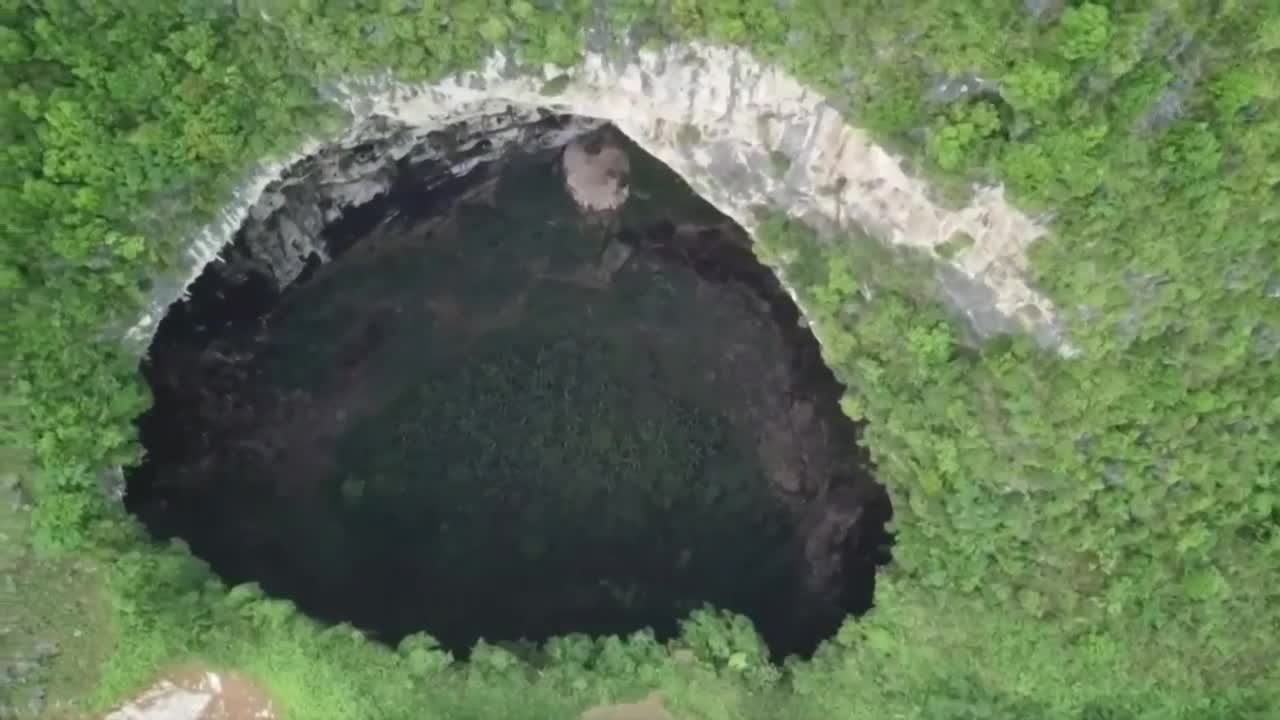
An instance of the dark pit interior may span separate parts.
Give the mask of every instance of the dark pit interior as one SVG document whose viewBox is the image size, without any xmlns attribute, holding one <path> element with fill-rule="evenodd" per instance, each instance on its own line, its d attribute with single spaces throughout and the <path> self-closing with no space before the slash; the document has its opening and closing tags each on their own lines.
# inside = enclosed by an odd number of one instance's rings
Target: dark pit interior
<svg viewBox="0 0 1280 720">
<path fill-rule="evenodd" d="M 229 583 L 254 582 L 322 621 L 351 623 L 387 643 L 424 630 L 461 656 L 477 641 L 541 640 L 565 633 L 618 634 L 649 627 L 664 638 L 690 610 L 709 604 L 750 616 L 776 656 L 810 654 L 846 615 L 870 608 L 876 566 L 887 560 L 890 507 L 857 443 L 859 428 L 838 411 L 842 387 L 821 361 L 818 345 L 775 276 L 755 260 L 744 231 L 699 198 L 676 174 L 607 127 L 598 135 L 630 156 L 629 199 L 617 213 L 584 215 L 565 191 L 560 149 L 514 152 L 440 183 L 439 165 L 399 162 L 387 190 L 324 229 L 329 262 L 313 259 L 299 279 L 280 289 L 243 232 L 163 320 L 143 367 L 156 401 L 139 423 L 148 458 L 128 473 L 127 504 L 158 538 L 181 537 Z"/>
</svg>

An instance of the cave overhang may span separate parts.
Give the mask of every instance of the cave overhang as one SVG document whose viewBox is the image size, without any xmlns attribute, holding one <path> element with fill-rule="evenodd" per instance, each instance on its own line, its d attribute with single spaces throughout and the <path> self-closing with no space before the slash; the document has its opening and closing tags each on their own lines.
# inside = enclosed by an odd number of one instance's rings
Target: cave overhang
<svg viewBox="0 0 1280 720">
<path fill-rule="evenodd" d="M 1046 233 L 1043 226 L 1010 205 L 1001 186 L 978 187 L 967 205 L 952 209 L 933 200 L 927 183 L 904 170 L 902 162 L 858 128 L 850 126 L 827 99 L 778 68 L 758 61 L 747 50 L 693 43 L 620 54 L 587 52 L 575 68 L 522 68 L 508 56 L 497 52 L 479 68 L 429 83 L 404 84 L 391 77 L 350 78 L 331 89 L 332 98 L 350 112 L 351 124 L 342 137 L 310 140 L 286 158 L 261 166 L 239 188 L 216 219 L 192 235 L 184 248 L 177 278 L 157 281 L 146 310 L 126 336 L 131 346 L 144 351 L 167 307 L 180 296 L 248 220 L 262 220 L 278 210 L 290 168 L 327 150 L 333 156 L 378 142 L 395 157 L 421 151 L 429 134 L 451 126 L 470 138 L 489 137 L 481 152 L 463 153 L 452 171 L 460 174 L 521 144 L 560 145 L 603 122 L 612 123 L 645 150 L 675 170 L 697 193 L 752 234 L 760 225 L 763 212 L 782 212 L 809 225 L 832 243 L 855 233 L 934 255 L 941 299 L 978 338 L 1005 333 L 1029 333 L 1043 345 L 1070 355 L 1051 302 L 1027 283 L 1027 249 Z M 331 216 L 363 202 L 378 188 L 358 172 L 360 159 L 333 166 L 352 176 L 326 210 Z M 584 118 L 557 131 L 534 136 L 518 131 L 550 113 Z M 968 236 L 959 252 L 942 252 L 949 239 Z M 305 252 L 306 228 L 300 228 L 299 253 Z M 458 149 L 438 150 L 444 159 Z M 378 158 L 362 159 L 376 168 Z"/>
</svg>

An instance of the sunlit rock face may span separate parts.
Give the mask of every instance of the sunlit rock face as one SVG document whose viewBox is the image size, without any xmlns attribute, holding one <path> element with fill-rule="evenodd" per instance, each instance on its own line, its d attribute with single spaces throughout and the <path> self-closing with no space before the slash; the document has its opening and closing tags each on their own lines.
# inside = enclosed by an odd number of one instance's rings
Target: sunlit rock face
<svg viewBox="0 0 1280 720">
<path fill-rule="evenodd" d="M 781 71 L 761 63 L 745 51 L 692 44 L 651 51 L 596 47 L 575 69 L 527 69 L 498 54 L 478 70 L 422 85 L 405 85 L 386 78 L 351 80 L 340 88 L 340 98 L 355 118 L 352 130 L 320 153 L 312 180 L 336 197 L 330 206 L 304 216 L 272 219 L 271 212 L 295 185 L 278 181 L 283 168 L 320 150 L 315 143 L 282 164 L 265 167 L 245 184 L 219 220 L 194 237 L 184 259 L 192 278 L 224 246 L 243 221 L 280 224 L 280 245 L 272 253 L 281 282 L 300 273 L 300 258 L 325 255 L 315 243 L 320 220 L 328 221 L 384 186 L 388 158 L 398 161 L 425 135 L 451 126 L 478 143 L 467 148 L 434 148 L 445 174 L 464 175 L 479 152 L 499 157 L 506 148 L 528 143 L 561 144 L 585 128 L 568 128 L 564 134 L 530 133 L 528 123 L 549 112 L 607 120 L 678 173 L 706 200 L 751 232 L 761 209 L 780 210 L 805 220 L 835 242 L 848 232 L 866 232 L 887 243 L 932 251 L 959 237 L 966 246 L 940 263 L 939 279 L 946 301 L 978 336 L 1017 330 L 1029 331 L 1045 345 L 1068 349 L 1058 330 L 1054 306 L 1028 285 L 1026 251 L 1044 229 L 1005 201 L 1002 188 L 979 188 L 968 206 L 951 211 L 934 202 L 925 183 L 906 174 L 898 160 L 848 124 L 824 98 Z M 129 336 L 143 346 L 165 308 L 184 288 L 160 282 L 150 309 Z M 336 160 L 357 147 L 365 160 L 344 165 Z"/>
<path fill-rule="evenodd" d="M 565 185 L 580 208 L 589 213 L 607 213 L 618 210 L 625 202 L 629 194 L 629 179 L 630 163 L 627 153 L 606 133 L 604 137 L 598 137 L 585 141 L 574 141 L 567 146 L 562 157 Z"/>
</svg>

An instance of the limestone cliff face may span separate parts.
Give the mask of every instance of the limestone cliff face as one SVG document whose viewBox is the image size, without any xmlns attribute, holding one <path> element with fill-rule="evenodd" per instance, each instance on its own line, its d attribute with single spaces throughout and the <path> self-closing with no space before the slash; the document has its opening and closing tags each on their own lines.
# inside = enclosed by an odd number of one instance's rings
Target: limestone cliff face
<svg viewBox="0 0 1280 720">
<path fill-rule="evenodd" d="M 526 70 L 497 54 L 482 68 L 429 84 L 405 85 L 386 78 L 347 82 L 337 93 L 356 120 L 348 135 L 324 146 L 314 142 L 284 162 L 261 169 L 236 195 L 220 218 L 192 239 L 186 260 L 192 280 L 244 223 L 281 284 L 292 281 L 311 252 L 323 257 L 325 249 L 316 242 L 321 227 L 389 187 L 393 167 L 403 160 L 438 163 L 438 177 L 461 174 L 518 146 L 555 147 L 595 125 L 587 120 L 550 131 L 535 122 L 549 111 L 611 122 L 686 179 L 695 191 L 751 232 L 756 227 L 758 207 L 787 211 L 836 241 L 847 231 L 864 231 L 888 243 L 934 251 L 952 238 L 968 236 L 973 242 L 940 264 L 940 279 L 948 303 L 980 335 L 1020 329 L 1033 333 L 1043 344 L 1067 349 L 1055 323 L 1054 307 L 1026 283 L 1026 249 L 1045 232 L 1041 226 L 1009 205 L 999 187 L 980 189 L 968 206 L 952 211 L 934 202 L 924 182 L 905 173 L 899 161 L 841 118 L 824 98 L 781 71 L 759 63 L 746 51 L 699 45 L 640 52 L 589 52 L 575 69 Z M 158 287 L 149 311 L 129 335 L 144 345 L 165 309 L 186 287 Z"/>
<path fill-rule="evenodd" d="M 412 125 L 382 115 L 361 115 L 343 136 L 328 143 L 312 142 L 281 162 L 264 166 L 237 191 L 217 219 L 192 237 L 179 261 L 186 272 L 180 281 L 159 281 L 147 309 L 125 338 L 138 352 L 144 351 L 170 303 L 182 297 L 195 279 L 241 231 L 252 257 L 237 257 L 233 273 L 249 269 L 261 273 L 283 289 L 296 280 L 311 257 L 328 260 L 331 251 L 324 230 L 360 207 L 392 191 L 408 177 L 413 177 L 412 191 L 424 195 L 449 180 L 465 176 L 483 163 L 495 161 L 516 150 L 530 151 L 562 145 L 602 124 L 600 120 L 585 118 L 560 119 L 535 108 L 494 107 L 459 120 L 431 125 Z"/>
</svg>

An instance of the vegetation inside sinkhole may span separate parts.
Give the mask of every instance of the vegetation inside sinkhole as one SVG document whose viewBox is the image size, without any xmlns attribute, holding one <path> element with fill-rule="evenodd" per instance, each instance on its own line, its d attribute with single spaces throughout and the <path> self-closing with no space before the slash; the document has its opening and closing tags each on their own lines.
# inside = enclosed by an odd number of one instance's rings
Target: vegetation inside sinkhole
<svg viewBox="0 0 1280 720">
<path fill-rule="evenodd" d="M 101 705 L 119 698 L 166 664 L 194 656 L 256 676 L 294 717 L 567 717 L 599 700 L 638 699 L 658 688 L 677 717 L 1264 718 L 1278 707 L 1276 591 L 1280 312 L 1277 241 L 1279 9 L 1250 0 L 1067 2 L 793 0 L 564 2 L 356 3 L 89 3 L 0 2 L 4 175 L 0 185 L 0 284 L 5 443 L 35 458 L 21 469 L 36 501 L 23 539 L 41 552 L 101 560 L 106 665 L 84 675 L 80 694 Z M 676 641 L 566 637 L 524 652 L 482 645 L 458 665 L 420 638 L 393 652 L 341 628 L 322 628 L 247 587 L 228 591 L 182 548 L 158 548 L 98 491 L 101 470 L 139 459 L 133 421 L 148 405 L 135 360 L 119 343 L 154 279 L 172 274 L 184 237 L 219 208 L 252 165 L 344 123 L 319 90 L 335 78 L 390 70 L 410 81 L 477 64 L 495 46 L 519 48 L 523 63 L 573 65 L 587 35 L 607 52 L 699 39 L 743 45 L 813 85 L 955 201 L 974 182 L 1003 181 L 1016 205 L 1047 218 L 1051 232 L 1032 249 L 1031 277 L 1055 302 L 1077 355 L 1068 359 L 1014 336 L 971 347 L 907 258 L 884 257 L 875 244 L 822 238 L 780 219 L 759 239 L 762 253 L 795 280 L 848 394 L 847 411 L 868 421 L 867 443 L 895 503 L 896 556 L 869 615 L 849 624 L 809 662 L 774 666 L 746 621 L 708 612 L 694 615 Z M 930 101 L 937 80 L 967 72 L 989 79 L 998 90 L 956 102 Z M 38 577 L 22 575 L 18 585 L 40 597 Z M 870 284 L 875 303 L 859 300 L 860 283 Z"/>
</svg>

